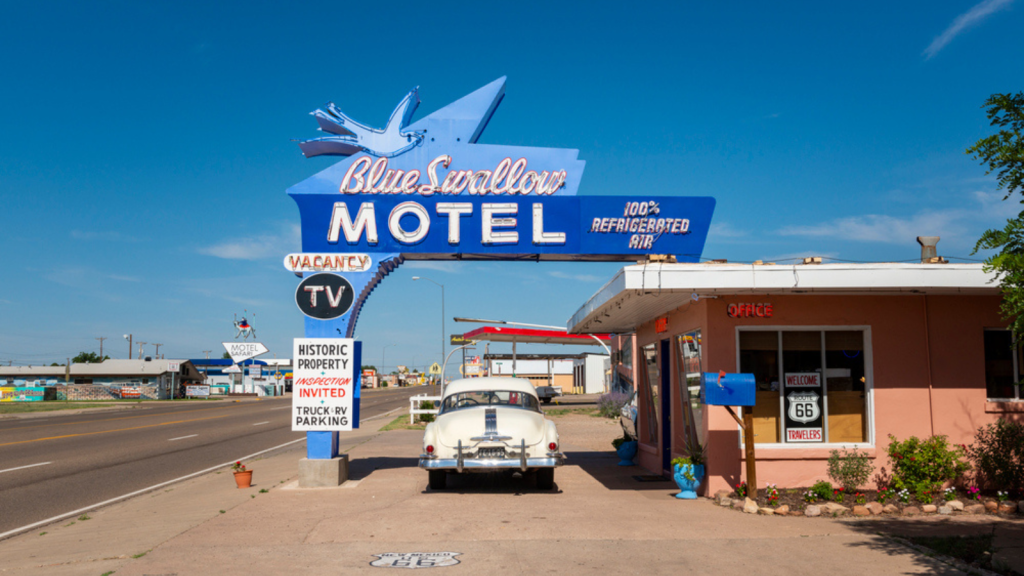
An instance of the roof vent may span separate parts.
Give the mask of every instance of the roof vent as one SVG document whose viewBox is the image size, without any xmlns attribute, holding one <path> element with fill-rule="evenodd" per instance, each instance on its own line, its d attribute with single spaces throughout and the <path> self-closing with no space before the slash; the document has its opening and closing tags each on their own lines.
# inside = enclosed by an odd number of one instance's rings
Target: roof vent
<svg viewBox="0 0 1024 576">
<path fill-rule="evenodd" d="M 802 259 L 804 265 L 818 264 L 822 264 L 822 257 L 806 257 Z"/>
<path fill-rule="evenodd" d="M 148 362 L 152 361 L 152 357 L 150 356 L 146 356 L 144 359 L 144 361 Z"/>
<path fill-rule="evenodd" d="M 921 263 L 933 263 L 942 262 L 943 260 L 938 257 L 936 245 L 940 238 L 939 236 L 917 236 L 917 241 L 921 246 Z"/>
</svg>

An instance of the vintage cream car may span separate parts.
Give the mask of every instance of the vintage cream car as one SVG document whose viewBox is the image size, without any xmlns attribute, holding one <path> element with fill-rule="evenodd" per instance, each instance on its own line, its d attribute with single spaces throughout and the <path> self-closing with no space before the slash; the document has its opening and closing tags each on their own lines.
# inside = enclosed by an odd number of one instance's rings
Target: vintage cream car
<svg viewBox="0 0 1024 576">
<path fill-rule="evenodd" d="M 419 466 L 429 472 L 429 484 L 432 489 L 445 489 L 448 473 L 513 470 L 525 473 L 534 471 L 538 489 L 553 488 L 554 469 L 564 463 L 565 457 L 560 450 L 558 434 L 555 424 L 544 417 L 536 391 L 528 380 L 512 378 L 486 377 L 456 380 L 446 387 L 437 419 L 426 426 Z"/>
</svg>

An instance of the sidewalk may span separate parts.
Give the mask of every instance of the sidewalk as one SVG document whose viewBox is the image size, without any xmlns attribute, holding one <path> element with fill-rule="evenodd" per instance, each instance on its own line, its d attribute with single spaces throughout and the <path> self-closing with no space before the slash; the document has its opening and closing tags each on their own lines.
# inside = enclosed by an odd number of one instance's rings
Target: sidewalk
<svg viewBox="0 0 1024 576">
<path fill-rule="evenodd" d="M 415 431 L 376 432 L 389 418 L 376 420 L 377 426 L 344 436 L 343 447 L 351 456 L 351 481 L 336 489 L 299 489 L 293 479 L 305 445 L 252 463 L 255 487 L 237 491 L 227 471 L 196 478 L 167 491 L 147 495 L 89 514 L 93 518 L 0 542 L 0 574 L 151 574 L 330 574 L 376 571 L 370 564 L 378 554 L 408 552 L 457 552 L 460 564 L 440 569 L 446 572 L 512 574 L 541 572 L 708 573 L 840 575 L 847 574 L 961 574 L 952 568 L 852 524 L 823 519 L 753 516 L 720 509 L 706 500 L 677 501 L 672 483 L 639 482 L 632 478 L 642 470 L 618 467 L 609 442 L 621 432 L 615 422 L 571 413 L 555 419 L 570 463 L 556 472 L 556 491 L 538 492 L 529 481 L 499 476 L 480 476 L 450 481 L 447 491 L 429 491 L 425 473 L 415 467 L 422 434 Z"/>
</svg>

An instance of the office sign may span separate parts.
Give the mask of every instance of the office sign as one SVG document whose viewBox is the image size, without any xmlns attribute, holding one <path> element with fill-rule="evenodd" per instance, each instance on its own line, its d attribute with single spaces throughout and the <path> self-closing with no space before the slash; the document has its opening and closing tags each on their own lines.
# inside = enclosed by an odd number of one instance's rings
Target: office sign
<svg viewBox="0 0 1024 576">
<path fill-rule="evenodd" d="M 304 156 L 338 156 L 342 160 L 287 190 L 300 209 L 302 253 L 286 257 L 285 267 L 294 272 L 343 275 L 349 284 L 340 294 L 336 283 L 328 295 L 327 282 L 305 278 L 296 296 L 306 318 L 306 336 L 333 337 L 337 332 L 351 338 L 364 300 L 379 282 L 405 260 L 462 260 L 635 261 L 651 254 L 674 255 L 681 262 L 699 262 L 716 202 L 713 198 L 676 196 L 677 189 L 642 189 L 632 196 L 578 196 L 585 166 L 576 149 L 479 144 L 480 137 L 505 94 L 505 78 L 501 78 L 418 120 L 411 120 L 420 101 L 418 89 L 404 96 L 382 129 L 352 119 L 332 103 L 311 113 L 323 135 L 298 142 Z M 346 307 L 341 298 L 350 296 L 354 298 Z M 338 305 L 323 304 L 329 295 Z"/>
<path fill-rule="evenodd" d="M 293 346 L 293 362 L 292 431 L 349 431 L 358 426 L 359 412 L 361 343 L 351 339 L 335 338 L 315 338 L 311 339 L 295 339 Z"/>
</svg>

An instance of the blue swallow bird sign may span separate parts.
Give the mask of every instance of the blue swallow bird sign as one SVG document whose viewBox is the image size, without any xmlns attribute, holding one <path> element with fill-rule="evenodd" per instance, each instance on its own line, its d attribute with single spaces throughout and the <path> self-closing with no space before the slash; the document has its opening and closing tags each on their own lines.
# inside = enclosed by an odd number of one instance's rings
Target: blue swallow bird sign
<svg viewBox="0 0 1024 576">
<path fill-rule="evenodd" d="M 633 261 L 649 254 L 674 254 L 679 262 L 697 261 L 703 249 L 715 203 L 714 198 L 648 195 L 614 196 L 577 196 L 586 163 L 578 158 L 578 150 L 482 144 L 478 141 L 505 94 L 505 77 L 501 78 L 414 122 L 412 118 L 420 101 L 417 88 L 400 101 L 383 129 L 371 128 L 349 117 L 332 103 L 311 113 L 325 136 L 298 142 L 304 156 L 338 156 L 344 159 L 287 190 L 300 209 L 303 251 L 329 262 L 332 254 L 356 254 L 376 265 L 344 272 L 355 297 L 347 312 L 326 320 L 306 316 L 306 337 L 352 336 L 361 307 L 377 283 L 405 260 L 464 260 Z M 297 275 L 308 271 L 291 266 Z"/>
</svg>

